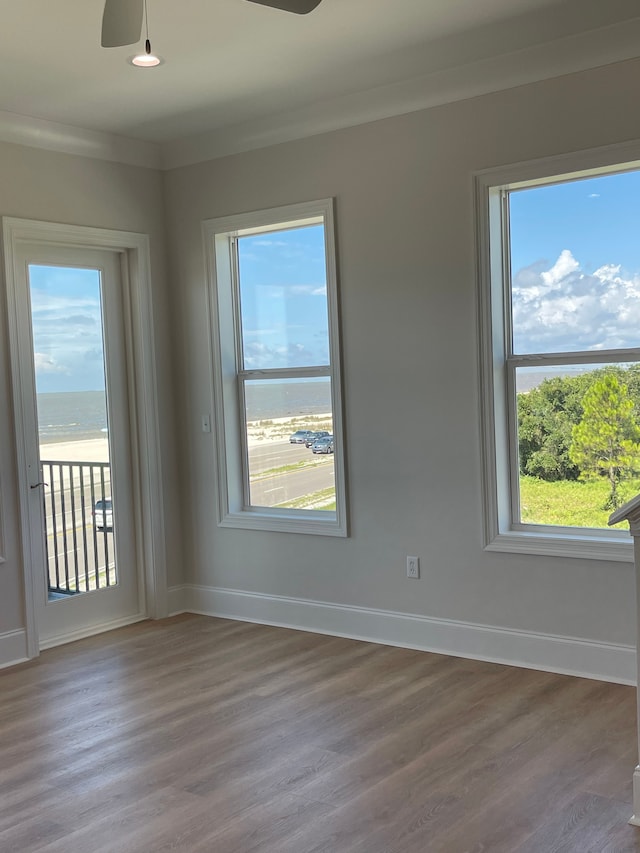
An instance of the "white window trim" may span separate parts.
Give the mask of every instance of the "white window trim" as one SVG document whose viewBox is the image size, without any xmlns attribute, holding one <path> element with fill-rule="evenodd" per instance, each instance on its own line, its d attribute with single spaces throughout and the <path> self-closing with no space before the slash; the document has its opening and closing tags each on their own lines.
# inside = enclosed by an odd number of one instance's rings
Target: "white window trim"
<svg viewBox="0 0 640 853">
<path fill-rule="evenodd" d="M 348 535 L 345 476 L 345 447 L 343 427 L 339 322 L 333 199 L 325 199 L 203 221 L 202 229 L 208 284 L 214 422 L 218 515 L 218 524 L 223 527 L 326 535 L 344 537 Z M 333 419 L 336 451 L 334 455 L 336 500 L 336 512 L 246 507 L 245 463 L 246 451 L 243 421 L 237 384 L 239 359 L 237 301 L 235 297 L 231 238 L 252 229 L 257 231 L 278 230 L 313 217 L 324 222 L 327 289 L 330 365 L 296 370 L 301 378 L 321 375 L 331 378 Z M 242 371 L 243 378 L 250 378 L 250 374 L 260 375 L 260 371 Z M 267 371 L 270 377 L 276 378 L 274 371 Z"/>
<path fill-rule="evenodd" d="M 640 168 L 640 141 L 578 152 L 481 171 L 473 175 L 475 203 L 476 251 L 478 282 L 478 327 L 480 347 L 480 422 L 483 486 L 483 543 L 485 550 L 491 551 L 629 562 L 633 562 L 633 544 L 627 530 L 600 530 L 513 523 L 511 472 L 518 459 L 518 449 L 507 421 L 514 416 L 509 412 L 507 386 L 510 381 L 505 359 L 506 321 L 505 300 L 510 297 L 505 283 L 508 272 L 504 247 L 507 238 L 502 196 L 504 190 L 574 179 L 578 175 L 588 177 L 617 173 Z"/>
</svg>

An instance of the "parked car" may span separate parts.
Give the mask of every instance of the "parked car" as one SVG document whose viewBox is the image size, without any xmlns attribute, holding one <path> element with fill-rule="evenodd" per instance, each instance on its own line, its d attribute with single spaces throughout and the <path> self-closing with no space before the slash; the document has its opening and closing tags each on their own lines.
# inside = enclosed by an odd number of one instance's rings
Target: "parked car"
<svg viewBox="0 0 640 853">
<path fill-rule="evenodd" d="M 331 434 L 327 431 L 320 430 L 318 431 L 314 431 L 311 436 L 308 437 L 305 443 L 307 448 L 310 448 L 315 442 L 321 438 L 329 436 Z"/>
<path fill-rule="evenodd" d="M 96 530 L 112 530 L 113 526 L 112 499 L 109 498 L 96 501 L 93 510 L 93 519 Z"/>
<path fill-rule="evenodd" d="M 312 445 L 311 449 L 314 454 L 332 454 L 334 451 L 334 439 L 332 435 L 329 435 L 322 438 L 320 438 Z"/>
<path fill-rule="evenodd" d="M 305 444 L 308 438 L 310 438 L 314 433 L 310 430 L 299 430 L 291 435 L 289 441 L 294 444 Z"/>
</svg>

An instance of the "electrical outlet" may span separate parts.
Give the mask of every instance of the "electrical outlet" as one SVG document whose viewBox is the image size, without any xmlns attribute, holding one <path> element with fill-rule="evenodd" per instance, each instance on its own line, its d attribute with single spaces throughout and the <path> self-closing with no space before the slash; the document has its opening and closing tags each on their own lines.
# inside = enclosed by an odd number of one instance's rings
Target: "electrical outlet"
<svg viewBox="0 0 640 853">
<path fill-rule="evenodd" d="M 415 556 L 408 556 L 406 564 L 406 573 L 408 578 L 420 578 L 419 558 Z"/>
</svg>

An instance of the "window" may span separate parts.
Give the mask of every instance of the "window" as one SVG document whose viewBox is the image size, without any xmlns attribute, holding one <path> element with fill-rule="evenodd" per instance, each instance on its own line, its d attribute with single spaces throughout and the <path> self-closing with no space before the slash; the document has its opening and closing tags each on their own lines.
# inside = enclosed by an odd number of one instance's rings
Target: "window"
<svg viewBox="0 0 640 853">
<path fill-rule="evenodd" d="M 224 526 L 343 536 L 347 535 L 344 477 L 344 447 L 341 408 L 337 293 L 332 200 L 325 200 L 204 222 L 204 235 L 210 282 L 213 350 L 214 394 L 219 490 L 219 523 Z"/>
<path fill-rule="evenodd" d="M 628 530 L 608 528 L 607 520 L 613 509 L 640 492 L 640 251 L 637 236 L 640 226 L 640 172 L 637 164 L 591 167 L 567 174 L 566 160 L 522 166 L 479 175 L 476 180 L 478 206 L 485 510 L 485 544 L 488 549 L 624 560 L 633 559 Z"/>
</svg>

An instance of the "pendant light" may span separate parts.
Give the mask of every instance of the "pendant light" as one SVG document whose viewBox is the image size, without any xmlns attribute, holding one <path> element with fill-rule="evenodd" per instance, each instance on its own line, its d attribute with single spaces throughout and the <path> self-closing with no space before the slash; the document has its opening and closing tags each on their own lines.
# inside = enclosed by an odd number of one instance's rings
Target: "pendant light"
<svg viewBox="0 0 640 853">
<path fill-rule="evenodd" d="M 144 14 L 146 38 L 145 41 L 145 52 L 134 56 L 129 59 L 130 64 L 139 67 L 146 68 L 155 67 L 163 63 L 163 59 L 152 52 L 149 36 L 148 17 L 147 0 L 144 0 Z"/>
</svg>

